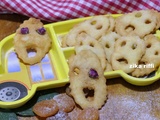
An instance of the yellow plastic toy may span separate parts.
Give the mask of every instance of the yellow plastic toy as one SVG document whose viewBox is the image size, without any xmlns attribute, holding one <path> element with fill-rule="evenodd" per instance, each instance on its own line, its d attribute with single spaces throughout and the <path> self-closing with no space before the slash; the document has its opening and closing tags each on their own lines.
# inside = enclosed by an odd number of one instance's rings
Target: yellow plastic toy
<svg viewBox="0 0 160 120">
<path fill-rule="evenodd" d="M 11 35 L 3 39 L 0 43 L 0 108 L 16 108 L 21 106 L 31 99 L 34 95 L 36 91 L 46 89 L 64 86 L 65 85 L 69 82 L 68 72 L 69 70 L 67 62 L 67 60 L 74 52 L 74 48 L 72 47 L 65 48 L 61 48 L 61 42 L 58 38 L 64 35 L 76 24 L 90 18 L 91 17 L 85 17 L 87 18 L 82 18 L 65 21 L 54 23 L 49 24 L 45 25 L 45 27 L 50 36 L 52 40 L 52 47 L 48 54 L 44 57 L 40 63 L 33 65 L 26 65 L 24 64 L 18 59 L 13 47 L 13 40 L 14 34 Z M 108 79 L 119 77 L 121 77 L 128 82 L 134 85 L 143 86 L 151 84 L 156 81 L 160 79 L 160 67 L 153 75 L 148 78 L 137 78 L 130 76 L 122 71 L 120 70 L 108 72 L 103 73 L 107 80 Z M 160 34 L 158 31 L 156 35 L 158 36 L 159 38 Z M 113 17 L 117 17 L 121 15 L 119 15 L 113 15 Z"/>
</svg>

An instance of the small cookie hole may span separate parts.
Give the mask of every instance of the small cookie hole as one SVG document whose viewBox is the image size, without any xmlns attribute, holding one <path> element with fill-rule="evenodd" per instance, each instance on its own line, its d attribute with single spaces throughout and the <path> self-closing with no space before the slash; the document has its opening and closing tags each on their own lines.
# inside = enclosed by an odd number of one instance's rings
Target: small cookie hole
<svg viewBox="0 0 160 120">
<path fill-rule="evenodd" d="M 75 75 L 79 75 L 80 71 L 80 69 L 76 67 L 75 67 L 73 71 Z"/>
<path fill-rule="evenodd" d="M 27 51 L 28 56 L 29 58 L 34 57 L 36 56 L 37 50 L 32 48 L 28 48 Z"/>
<path fill-rule="evenodd" d="M 149 44 L 145 47 L 150 48 L 151 46 L 151 44 Z"/>
<path fill-rule="evenodd" d="M 110 45 L 107 43 L 105 46 L 105 48 L 110 48 Z"/>
<path fill-rule="evenodd" d="M 156 50 L 155 55 L 159 55 L 159 52 L 157 51 Z"/>
<path fill-rule="evenodd" d="M 150 24 L 152 22 L 150 20 L 146 20 L 145 23 L 146 24 Z"/>
<path fill-rule="evenodd" d="M 90 47 L 94 47 L 94 44 L 92 43 L 90 43 Z"/>
<path fill-rule="evenodd" d="M 137 44 L 133 44 L 132 47 L 133 50 L 137 48 Z"/>
<path fill-rule="evenodd" d="M 121 43 L 121 47 L 125 46 L 126 45 L 126 41 L 122 41 Z"/>
<path fill-rule="evenodd" d="M 142 14 L 141 12 L 137 12 L 135 15 L 135 17 L 139 18 L 140 16 L 141 18 Z"/>
<path fill-rule="evenodd" d="M 125 58 L 121 58 L 116 60 L 122 64 L 128 64 L 128 62 Z"/>
</svg>

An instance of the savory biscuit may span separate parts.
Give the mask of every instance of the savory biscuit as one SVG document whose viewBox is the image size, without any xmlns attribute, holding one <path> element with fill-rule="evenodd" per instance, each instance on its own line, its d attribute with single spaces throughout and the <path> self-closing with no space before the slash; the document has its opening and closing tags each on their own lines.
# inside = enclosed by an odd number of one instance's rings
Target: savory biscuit
<svg viewBox="0 0 160 120">
<path fill-rule="evenodd" d="M 43 28 L 43 24 L 39 19 L 31 18 L 29 20 L 25 20 L 20 26 L 17 30 L 14 39 L 14 46 L 15 50 L 18 55 L 19 58 L 25 63 L 30 64 L 34 64 L 40 62 L 41 60 L 46 54 L 49 50 L 51 46 L 51 40 L 44 27 Z M 34 55 L 29 55 L 29 53 L 31 53 L 33 52 L 36 54 Z"/>
<path fill-rule="evenodd" d="M 129 13 L 125 14 L 121 16 L 116 19 L 115 31 L 119 34 L 123 36 L 130 35 L 136 35 L 140 37 L 141 38 L 142 38 L 147 35 L 156 31 L 156 28 L 159 27 L 159 14 L 158 14 L 153 10 L 138 10 L 140 11 L 136 11 Z"/>
<path fill-rule="evenodd" d="M 99 40 L 99 41 L 103 47 L 105 51 L 107 61 L 110 63 L 111 63 L 111 56 L 114 51 L 114 45 L 116 41 L 116 40 L 121 36 L 114 32 L 110 32 L 102 36 Z"/>
<path fill-rule="evenodd" d="M 157 37 L 151 34 L 145 37 L 145 42 L 144 40 L 146 48 L 146 49 L 145 53 L 139 63 L 141 64 L 138 65 L 139 67 L 135 69 L 132 73 L 132 76 L 139 77 L 141 77 L 149 74 L 157 69 L 158 69 L 158 68 L 160 65 L 160 39 Z"/>
<path fill-rule="evenodd" d="M 96 40 L 92 37 L 86 34 L 86 33 L 82 33 L 76 38 L 77 40 L 77 44 L 76 42 L 75 49 L 77 55 L 80 51 L 85 50 L 90 50 L 96 54 L 100 60 L 102 68 L 105 69 L 106 67 L 106 61 L 105 52 L 102 45 Z"/>
<path fill-rule="evenodd" d="M 97 109 L 100 109 L 105 102 L 107 98 L 107 91 L 106 80 L 103 74 L 103 70 L 101 66 L 101 64 L 97 55 L 90 50 L 83 50 L 78 53 L 72 57 L 70 62 L 70 58 L 68 61 L 69 65 L 69 76 L 70 86 L 69 86 L 71 91 L 70 93 L 73 97 L 75 101 L 80 107 L 84 109 L 89 107 L 93 107 Z"/>
<path fill-rule="evenodd" d="M 111 59 L 112 59 L 111 64 L 112 64 L 112 68 L 115 70 L 122 70 L 127 73 L 131 73 L 136 68 L 130 68 L 130 65 L 134 64 L 138 64 L 138 62 L 141 58 L 142 56 L 145 52 L 145 46 L 144 41 L 137 36 L 123 36 L 121 37 L 116 41 L 115 45 L 115 49 Z"/>
</svg>

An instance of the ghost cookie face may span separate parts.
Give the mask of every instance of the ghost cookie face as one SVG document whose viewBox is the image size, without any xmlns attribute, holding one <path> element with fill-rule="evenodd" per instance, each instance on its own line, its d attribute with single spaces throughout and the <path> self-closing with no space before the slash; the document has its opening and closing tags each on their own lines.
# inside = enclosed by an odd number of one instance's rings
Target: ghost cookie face
<svg viewBox="0 0 160 120">
<path fill-rule="evenodd" d="M 90 50 L 83 50 L 81 51 L 75 55 L 69 58 L 69 72 L 70 84 L 71 94 L 73 97 L 75 101 L 82 109 L 87 109 L 85 108 L 92 107 L 98 109 L 100 109 L 103 105 L 105 102 L 107 98 L 107 91 L 106 80 L 103 74 L 103 70 L 100 63 L 99 59 L 95 53 Z"/>
<path fill-rule="evenodd" d="M 102 68 L 103 68 L 104 71 L 106 67 L 107 62 L 106 64 L 105 53 L 105 52 L 102 45 L 95 39 L 92 37 L 85 33 L 81 33 L 77 38 L 77 42 L 75 46 L 75 50 L 77 54 L 78 53 L 83 50 L 90 50 L 96 54 L 100 60 Z"/>
<path fill-rule="evenodd" d="M 142 38 L 147 35 L 152 33 L 155 32 L 156 28 L 159 27 L 159 14 L 157 14 L 157 12 L 153 10 L 142 10 L 138 11 L 135 11 L 131 13 L 125 14 L 120 17 L 116 19 L 116 22 L 115 29 L 117 33 L 124 36 L 129 34 L 130 35 L 137 35 L 141 38 Z"/>
<path fill-rule="evenodd" d="M 138 77 L 142 77 L 146 75 L 148 75 L 152 72 L 156 70 L 157 70 L 160 65 L 160 42 L 159 38 L 153 35 L 147 35 L 145 38 L 145 42 L 144 40 L 146 48 L 146 49 L 145 53 L 139 62 L 139 66 L 141 66 L 141 68 L 137 68 L 132 72 L 132 76 Z M 151 67 L 147 67 L 147 65 L 151 65 Z"/>
<path fill-rule="evenodd" d="M 51 40 L 48 35 L 45 28 L 44 29 L 43 24 L 39 19 L 31 18 L 28 20 L 24 21 L 24 23 L 20 25 L 20 26 L 17 30 L 14 39 L 14 47 L 16 52 L 18 56 L 22 61 L 23 63 L 30 64 L 34 64 L 40 62 L 41 60 L 49 50 L 51 46 Z M 30 54 L 28 53 L 33 53 L 35 54 Z"/>
<path fill-rule="evenodd" d="M 111 61 L 113 69 L 116 70 L 122 70 L 126 73 L 131 73 L 136 68 L 130 68 L 129 66 L 133 64 L 138 64 L 138 62 L 141 58 L 142 56 L 145 52 L 145 46 L 144 41 L 137 36 L 122 36 L 124 37 L 120 37 L 115 43 L 115 49 L 113 54 L 112 55 L 112 61 Z M 126 53 L 129 51 L 129 54 Z"/>
</svg>

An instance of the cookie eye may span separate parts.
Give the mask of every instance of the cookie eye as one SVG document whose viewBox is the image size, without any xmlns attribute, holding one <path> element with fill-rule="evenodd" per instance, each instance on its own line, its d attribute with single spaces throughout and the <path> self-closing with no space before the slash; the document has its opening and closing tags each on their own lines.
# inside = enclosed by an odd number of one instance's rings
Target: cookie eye
<svg viewBox="0 0 160 120">
<path fill-rule="evenodd" d="M 94 25 L 98 22 L 94 21 L 90 21 L 92 22 L 89 24 Z"/>
<path fill-rule="evenodd" d="M 73 70 L 73 71 L 75 75 L 79 75 L 80 71 L 81 70 L 77 67 L 76 66 Z"/>
<path fill-rule="evenodd" d="M 36 30 L 38 34 L 43 35 L 46 33 L 46 29 L 43 27 L 41 28 L 40 28 Z"/>
<path fill-rule="evenodd" d="M 91 68 L 89 72 L 88 71 L 89 77 L 94 79 L 98 78 L 98 74 L 96 70 Z"/>
<path fill-rule="evenodd" d="M 94 47 L 94 43 L 92 42 L 88 45 L 90 45 L 90 47 Z"/>
<path fill-rule="evenodd" d="M 142 14 L 141 12 L 137 12 L 135 15 L 135 17 L 139 18 L 140 16 L 141 18 Z"/>
<path fill-rule="evenodd" d="M 106 48 L 110 48 L 110 46 L 107 42 L 105 46 Z"/>
<path fill-rule="evenodd" d="M 159 52 L 157 51 L 155 51 L 155 55 L 159 55 Z"/>
<path fill-rule="evenodd" d="M 137 44 L 133 44 L 132 47 L 133 50 L 137 48 Z"/>
<path fill-rule="evenodd" d="M 20 30 L 21 34 L 29 34 L 29 30 L 28 27 L 25 27 L 21 28 L 21 32 Z"/>
<path fill-rule="evenodd" d="M 149 44 L 145 47 L 150 48 L 151 46 L 151 44 Z"/>
<path fill-rule="evenodd" d="M 121 47 L 125 46 L 126 45 L 126 41 L 122 41 L 121 43 Z"/>
</svg>

